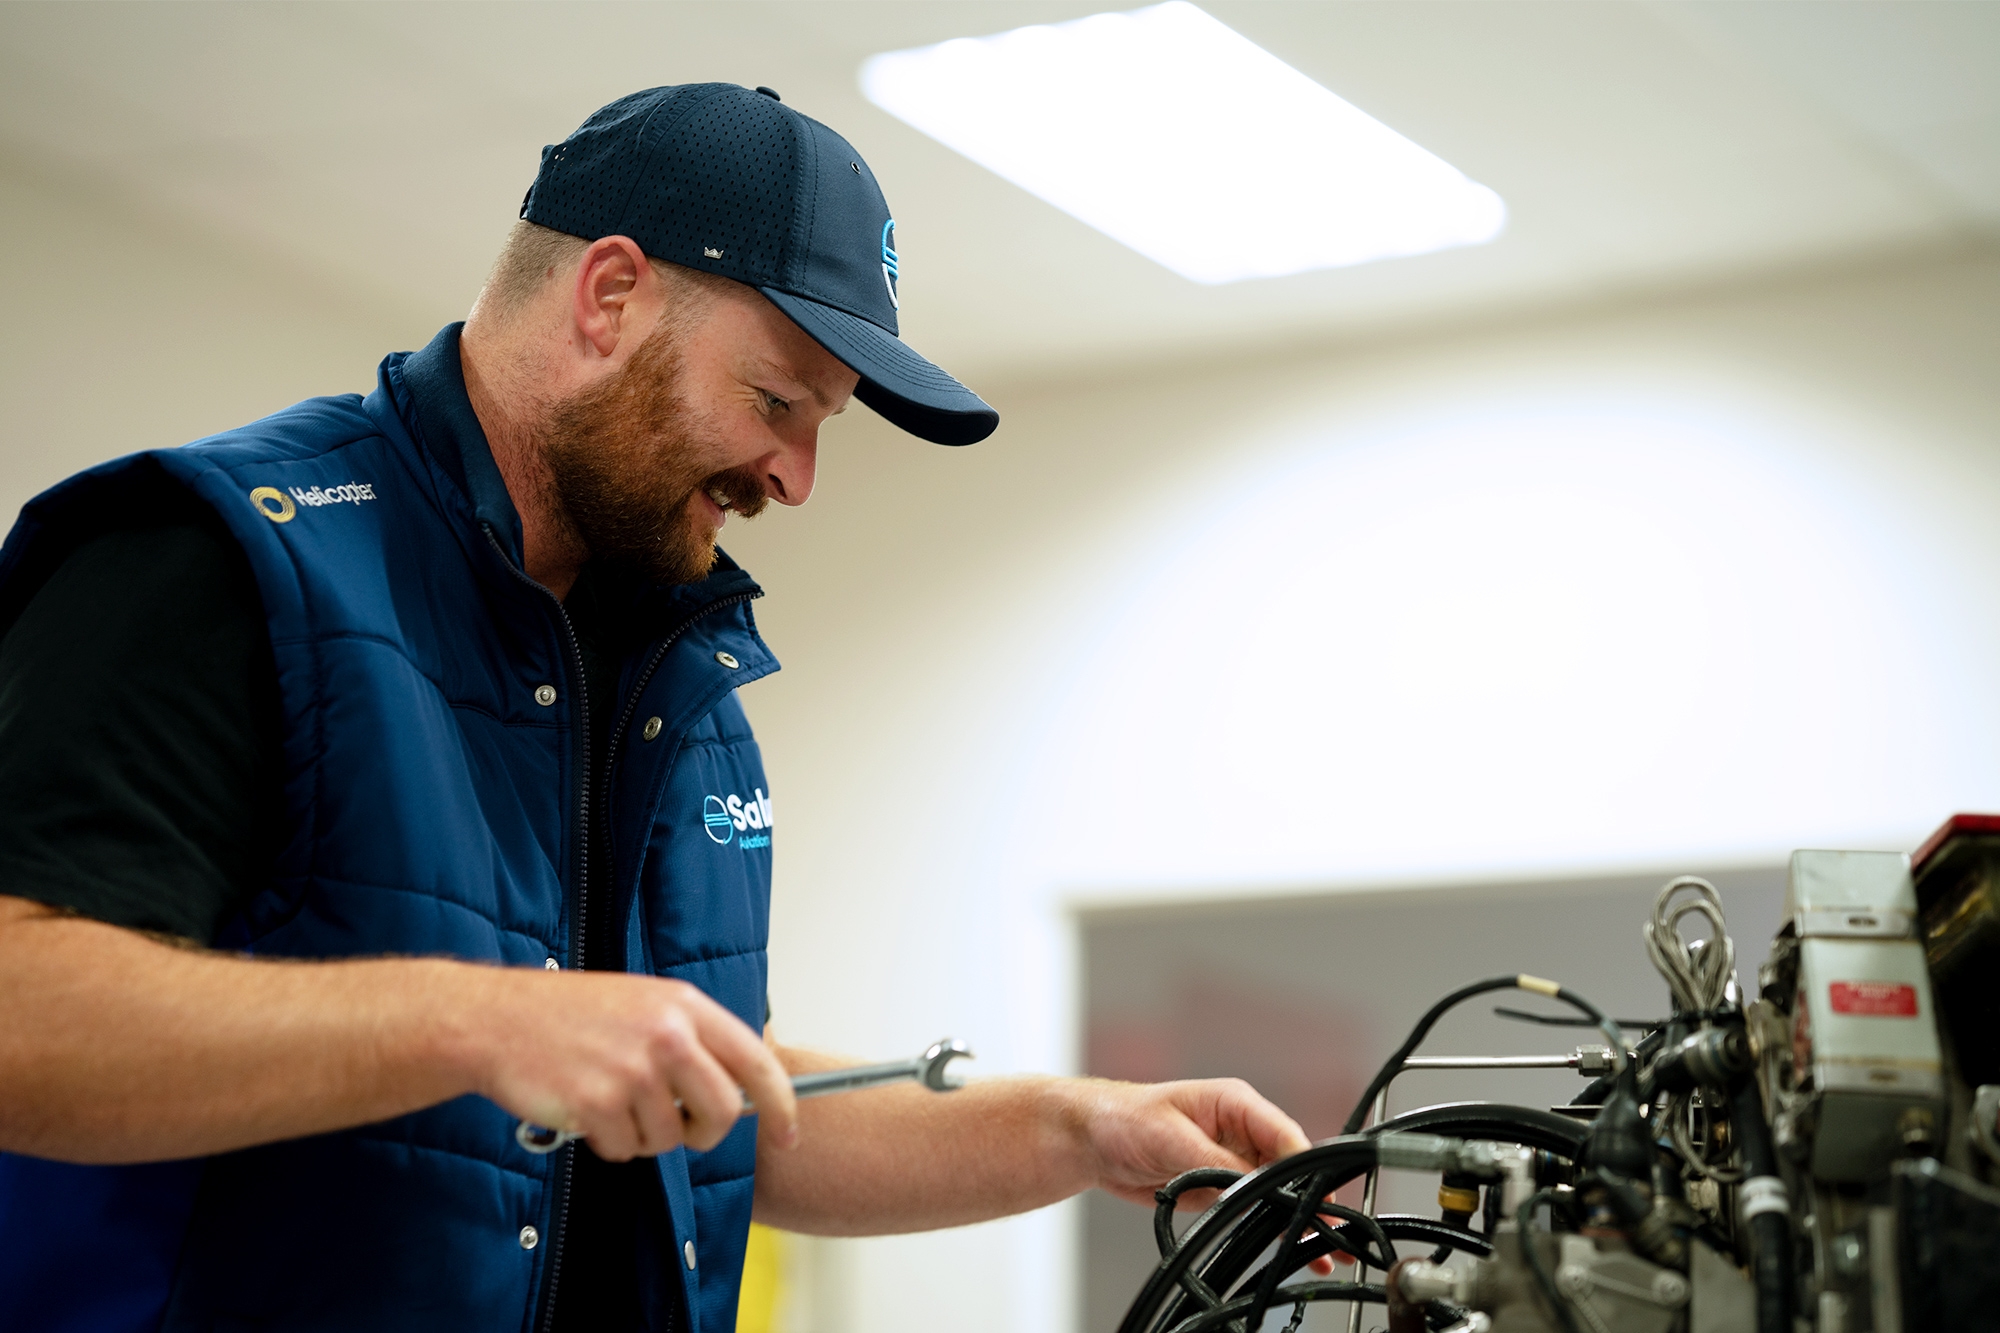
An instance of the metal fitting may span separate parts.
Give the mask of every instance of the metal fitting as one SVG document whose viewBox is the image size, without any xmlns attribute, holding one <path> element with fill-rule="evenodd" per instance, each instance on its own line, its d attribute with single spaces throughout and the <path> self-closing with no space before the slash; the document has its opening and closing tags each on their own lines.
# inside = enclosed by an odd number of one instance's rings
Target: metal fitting
<svg viewBox="0 0 2000 1333">
<path fill-rule="evenodd" d="M 1437 1196 L 1439 1205 L 1442 1211 L 1470 1214 L 1478 1211 L 1480 1204 L 1480 1194 L 1477 1188 L 1457 1188 L 1447 1185 L 1441 1185 Z"/>
<path fill-rule="evenodd" d="M 1969 1132 L 1974 1145 L 1992 1161 L 2000 1164 L 2000 1085 L 1987 1084 L 1978 1087 L 1974 1095 Z"/>
<path fill-rule="evenodd" d="M 1596 1076 L 1610 1072 L 1614 1066 L 1610 1047 L 1602 1045 L 1587 1045 L 1576 1048 L 1572 1057 L 1574 1066 L 1579 1074 Z"/>
<path fill-rule="evenodd" d="M 1401 1132 L 1387 1132 L 1374 1137 L 1377 1166 L 1381 1168 L 1423 1171 L 1465 1169 L 1457 1165 L 1458 1154 L 1464 1145 L 1458 1140 L 1435 1135 Z"/>
<path fill-rule="evenodd" d="M 1404 1299 L 1413 1304 L 1421 1304 L 1436 1300 L 1446 1300 L 1461 1306 L 1471 1301 L 1476 1274 L 1469 1268 L 1455 1268 L 1422 1260 L 1412 1260 L 1398 1266 L 1397 1285 Z"/>
<path fill-rule="evenodd" d="M 1776 1213 L 1789 1216 L 1791 1207 L 1787 1188 L 1782 1180 L 1774 1176 L 1757 1176 L 1744 1181 L 1739 1190 L 1739 1209 L 1741 1219 L 1746 1223 L 1756 1216 L 1766 1213 Z"/>
<path fill-rule="evenodd" d="M 1904 1109 L 1898 1121 L 1898 1133 L 1901 1143 L 1907 1148 L 1915 1150 L 1931 1144 L 1935 1137 L 1935 1115 L 1929 1107 L 1914 1106 Z"/>
</svg>

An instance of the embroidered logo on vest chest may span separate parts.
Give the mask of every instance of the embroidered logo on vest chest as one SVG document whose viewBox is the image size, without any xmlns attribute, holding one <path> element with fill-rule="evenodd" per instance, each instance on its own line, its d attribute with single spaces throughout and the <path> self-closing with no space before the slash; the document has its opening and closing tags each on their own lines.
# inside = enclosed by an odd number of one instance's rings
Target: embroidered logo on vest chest
<svg viewBox="0 0 2000 1333">
<path fill-rule="evenodd" d="M 249 493 L 250 500 L 260 513 L 275 523 L 286 523 L 294 518 L 300 506 L 317 507 L 346 503 L 357 504 L 377 499 L 371 483 L 351 482 L 328 488 L 316 486 L 309 488 L 291 487 L 289 495 L 271 486 L 257 487 Z"/>
<path fill-rule="evenodd" d="M 720 846 L 734 843 L 746 851 L 769 847 L 771 843 L 772 811 L 771 801 L 760 788 L 755 788 L 751 799 L 732 793 L 725 798 L 710 794 L 704 798 L 702 817 L 708 837 Z"/>
</svg>

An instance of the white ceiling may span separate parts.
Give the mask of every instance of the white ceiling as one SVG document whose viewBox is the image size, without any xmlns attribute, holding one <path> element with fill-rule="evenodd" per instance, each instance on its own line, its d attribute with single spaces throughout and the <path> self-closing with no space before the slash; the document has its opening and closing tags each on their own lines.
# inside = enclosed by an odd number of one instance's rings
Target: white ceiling
<svg viewBox="0 0 2000 1333">
<path fill-rule="evenodd" d="M 2000 3 L 1638 3 L 1633 0 L 1361 0 L 1345 4 L 1207 0 L 1204 7 L 1287 61 L 1500 192 L 1511 207 L 1510 229 L 1492 246 L 1210 289 L 1179 279 L 921 136 L 860 98 L 855 69 L 868 53 L 1089 13 L 1108 5 L 1030 2 L 738 3 L 0 4 L 0 152 L 282 256 L 361 297 L 443 322 L 464 311 L 536 167 L 539 152 L 610 98 L 652 84 L 709 79 L 776 86 L 790 104 L 836 127 L 870 158 L 898 215 L 906 337 L 964 377 L 1057 373 L 1155 355 L 1181 355 L 1739 275 L 2000 231 Z"/>
</svg>

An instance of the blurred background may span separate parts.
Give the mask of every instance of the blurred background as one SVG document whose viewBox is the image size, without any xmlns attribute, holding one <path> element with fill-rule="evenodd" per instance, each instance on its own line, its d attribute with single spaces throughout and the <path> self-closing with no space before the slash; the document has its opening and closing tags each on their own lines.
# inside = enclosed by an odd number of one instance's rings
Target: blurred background
<svg viewBox="0 0 2000 1333">
<path fill-rule="evenodd" d="M 1324 1134 L 1427 1002 L 1472 976 L 1525 969 L 1561 977 L 1632 1018 L 1661 1004 L 1637 931 L 1667 873 L 1710 872 L 1723 888 L 1748 977 L 1775 922 L 1785 856 L 1796 846 L 1910 849 L 1952 810 L 2000 808 L 2000 9 L 1993 3 L 1204 2 L 1213 17 L 1500 194 L 1508 224 L 1488 245 L 1209 287 L 1167 271 L 870 104 L 857 80 L 869 55 L 1092 14 L 1099 6 L 1046 3 L 44 5 L 0 5 L 0 513 L 93 461 L 199 438 L 315 394 L 368 390 L 376 362 L 465 314 L 547 145 L 612 97 L 664 82 L 766 83 L 864 152 L 897 211 L 904 335 L 1000 408 L 1000 434 L 967 451 L 921 445 L 857 408 L 828 426 L 814 503 L 729 530 L 729 549 L 769 590 L 757 616 L 787 669 L 748 691 L 783 829 L 772 949 L 774 1020 L 785 1039 L 884 1058 L 953 1032 L 978 1049 L 981 1069 L 1249 1075 Z M 1145 1269 L 1146 1214 L 1099 1198 L 1004 1223 L 902 1239 L 773 1242 L 752 1319 L 804 1332 L 1108 1330 Z M 1437 1053 L 1556 1050 L 1570 1043 L 1476 1012 L 1432 1040 Z M 1567 1100 L 1575 1077 L 1504 1084 L 1411 1074 L 1397 1104 L 1472 1094 Z"/>
</svg>

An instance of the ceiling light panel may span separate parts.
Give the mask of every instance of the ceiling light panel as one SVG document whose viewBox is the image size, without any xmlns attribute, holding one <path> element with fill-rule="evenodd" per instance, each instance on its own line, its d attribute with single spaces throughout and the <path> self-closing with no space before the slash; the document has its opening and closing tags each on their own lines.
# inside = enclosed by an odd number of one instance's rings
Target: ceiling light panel
<svg viewBox="0 0 2000 1333">
<path fill-rule="evenodd" d="M 1490 241 L 1503 229 L 1507 209 L 1499 195 L 1326 89 L 1185 0 L 873 56 L 863 63 L 860 86 L 870 102 L 1125 245 L 1196 283 L 1215 284 L 1350 265 Z"/>
</svg>

